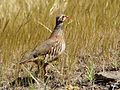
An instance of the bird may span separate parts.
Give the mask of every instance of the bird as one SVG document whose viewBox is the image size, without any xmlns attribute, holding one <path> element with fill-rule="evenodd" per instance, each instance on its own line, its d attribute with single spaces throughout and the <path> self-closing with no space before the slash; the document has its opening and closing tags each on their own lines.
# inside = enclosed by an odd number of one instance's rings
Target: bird
<svg viewBox="0 0 120 90">
<path fill-rule="evenodd" d="M 69 17 L 66 15 L 62 14 L 62 15 L 56 17 L 56 24 L 51 34 L 48 39 L 41 43 L 37 45 L 34 49 L 29 51 L 24 54 L 20 62 L 20 64 L 28 63 L 29 62 L 33 62 L 37 64 L 38 64 L 38 69 L 39 69 L 40 59 L 42 59 L 43 71 L 44 71 L 43 76 L 45 75 L 46 71 L 46 66 L 50 64 L 49 63 L 53 62 L 55 60 L 65 51 L 66 45 L 64 36 L 64 32 L 62 28 L 64 20 L 65 22 Z"/>
</svg>

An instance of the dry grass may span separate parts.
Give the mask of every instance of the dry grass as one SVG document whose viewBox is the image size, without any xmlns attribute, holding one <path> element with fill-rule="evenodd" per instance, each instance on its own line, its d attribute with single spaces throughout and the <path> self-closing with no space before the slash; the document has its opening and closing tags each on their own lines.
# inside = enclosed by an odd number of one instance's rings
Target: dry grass
<svg viewBox="0 0 120 90">
<path fill-rule="evenodd" d="M 66 53 L 67 57 L 63 56 L 64 57 L 60 60 L 64 60 L 66 64 L 66 66 L 68 66 L 67 72 L 68 76 L 74 72 L 74 69 L 79 56 L 89 55 L 93 57 L 94 56 L 102 56 L 99 58 L 90 58 L 89 60 L 94 62 L 97 65 L 103 66 L 106 62 L 112 63 L 113 66 L 116 66 L 117 59 L 119 62 L 119 59 L 114 58 L 113 55 L 115 56 L 119 54 L 120 56 L 120 48 L 118 47 L 120 39 L 120 0 L 66 0 L 0 0 L 0 12 L 1 10 L 0 19 L 0 73 L 0 81 L 5 81 L 10 80 L 8 79 L 12 77 L 14 78 L 11 68 L 16 63 L 20 60 L 21 54 L 22 54 L 26 51 L 32 48 L 38 43 L 43 41 L 48 38 L 49 34 L 50 36 L 50 31 L 43 26 L 44 24 L 48 28 L 53 29 L 55 22 L 55 17 L 61 13 L 63 13 L 67 14 L 70 18 L 69 22 L 65 22 L 64 26 L 64 30 L 66 38 L 67 46 Z M 55 66 L 59 71 L 61 67 L 63 69 L 59 72 L 61 73 L 65 72 L 64 71 L 64 63 L 63 63 L 59 61 L 57 66 Z M 87 62 L 88 64 L 86 65 L 89 65 L 89 61 Z M 42 22 L 43 25 L 41 25 Z"/>
</svg>

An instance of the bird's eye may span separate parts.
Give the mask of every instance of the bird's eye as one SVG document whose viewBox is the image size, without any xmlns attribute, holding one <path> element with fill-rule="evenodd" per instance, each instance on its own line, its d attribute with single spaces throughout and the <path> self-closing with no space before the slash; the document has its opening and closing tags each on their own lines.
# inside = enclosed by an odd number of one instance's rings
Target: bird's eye
<svg viewBox="0 0 120 90">
<path fill-rule="evenodd" d="M 66 16 L 62 16 L 62 20 L 64 20 L 64 17 Z"/>
</svg>

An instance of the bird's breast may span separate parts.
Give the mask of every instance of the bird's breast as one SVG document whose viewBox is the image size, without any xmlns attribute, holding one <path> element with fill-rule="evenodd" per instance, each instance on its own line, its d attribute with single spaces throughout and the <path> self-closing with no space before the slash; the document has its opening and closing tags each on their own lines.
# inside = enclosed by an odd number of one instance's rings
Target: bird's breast
<svg viewBox="0 0 120 90">
<path fill-rule="evenodd" d="M 61 54 L 65 49 L 66 45 L 64 41 L 62 44 Z"/>
</svg>

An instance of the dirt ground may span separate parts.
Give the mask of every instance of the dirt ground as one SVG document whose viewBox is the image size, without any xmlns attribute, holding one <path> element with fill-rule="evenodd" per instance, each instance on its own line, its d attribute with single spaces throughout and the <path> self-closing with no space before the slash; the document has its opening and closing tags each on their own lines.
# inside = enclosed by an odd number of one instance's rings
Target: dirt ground
<svg viewBox="0 0 120 90">
<path fill-rule="evenodd" d="M 29 77 L 21 77 L 23 78 L 18 77 L 17 79 L 13 81 L 8 84 L 4 83 L 1 85 L 0 90 L 120 90 L 120 68 L 118 67 L 115 68 L 110 66 L 111 65 L 107 65 L 104 67 L 104 71 L 100 66 L 95 68 L 94 79 L 90 81 L 91 80 L 86 79 L 86 62 L 87 58 L 91 58 L 88 56 L 82 56 L 78 57 L 78 62 L 76 62 L 74 72 L 68 75 L 66 73 L 62 78 L 61 75 L 59 73 L 54 70 L 51 69 L 51 67 L 48 73 L 47 71 L 48 76 L 51 76 L 48 79 L 47 84 L 43 84 L 40 80 L 39 82 L 41 82 L 39 87 L 36 82 L 33 78 Z M 16 85 L 16 82 L 20 84 Z"/>
</svg>

